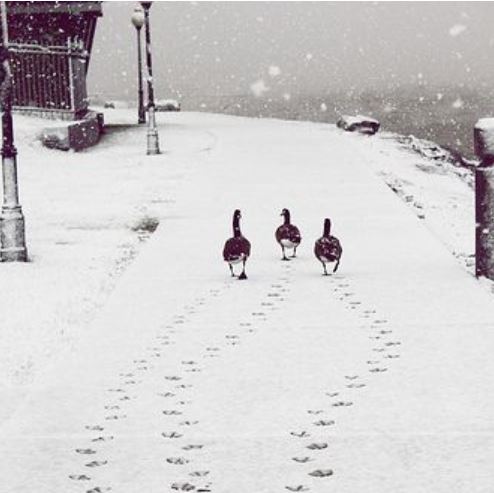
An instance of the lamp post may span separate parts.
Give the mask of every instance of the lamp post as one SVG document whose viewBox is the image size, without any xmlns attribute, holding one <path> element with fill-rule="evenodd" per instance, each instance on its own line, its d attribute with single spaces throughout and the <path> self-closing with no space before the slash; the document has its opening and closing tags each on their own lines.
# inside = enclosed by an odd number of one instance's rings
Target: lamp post
<svg viewBox="0 0 494 493">
<path fill-rule="evenodd" d="M 133 25 L 136 29 L 137 39 L 138 63 L 138 123 L 142 124 L 146 122 L 144 105 L 143 98 L 143 91 L 142 70 L 141 29 L 145 22 L 144 15 L 142 8 L 136 7 L 131 17 L 131 21 Z"/>
<path fill-rule="evenodd" d="M 2 37 L 3 45 L 0 52 L 1 103 L 2 107 L 2 146 L 1 150 L 2 162 L 3 192 L 3 203 L 0 215 L 0 255 L 2 261 L 27 261 L 27 249 L 25 243 L 25 228 L 23 212 L 19 200 L 17 170 L 17 151 L 14 144 L 14 138 L 12 114 L 12 76 L 9 63 L 7 9 L 6 2 L 2 1 L 0 5 L 2 21 Z"/>
<path fill-rule="evenodd" d="M 148 1 L 149 2 L 140 2 L 140 3 L 144 10 L 145 37 L 146 43 L 146 59 L 148 74 L 147 80 L 148 86 L 148 105 L 147 103 L 148 117 L 147 144 L 147 155 L 155 155 L 160 153 L 159 144 L 159 138 L 156 125 L 155 110 L 154 95 L 152 69 L 151 46 L 150 28 L 149 17 L 149 12 L 152 2 Z"/>
</svg>

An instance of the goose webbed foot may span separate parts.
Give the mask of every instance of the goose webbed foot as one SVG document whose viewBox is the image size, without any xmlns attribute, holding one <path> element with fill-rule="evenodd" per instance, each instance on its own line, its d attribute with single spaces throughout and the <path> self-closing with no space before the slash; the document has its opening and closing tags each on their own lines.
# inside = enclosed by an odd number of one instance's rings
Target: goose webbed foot
<svg viewBox="0 0 494 493">
<path fill-rule="evenodd" d="M 243 280 L 247 279 L 247 276 L 245 272 L 246 259 L 244 259 L 243 262 L 243 268 L 241 273 L 238 277 L 239 280 Z"/>
</svg>

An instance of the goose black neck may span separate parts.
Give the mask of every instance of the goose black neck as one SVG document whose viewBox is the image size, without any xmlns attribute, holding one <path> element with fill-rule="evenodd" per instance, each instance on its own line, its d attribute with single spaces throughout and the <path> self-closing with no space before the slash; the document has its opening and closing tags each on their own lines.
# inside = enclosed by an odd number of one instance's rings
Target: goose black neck
<svg viewBox="0 0 494 493">
<path fill-rule="evenodd" d="M 237 216 L 236 215 L 233 219 L 233 231 L 234 237 L 239 237 L 241 236 L 240 223 L 240 218 Z"/>
<path fill-rule="evenodd" d="M 290 217 L 290 213 L 287 209 L 284 213 L 284 224 L 289 226 L 291 218 Z"/>
<path fill-rule="evenodd" d="M 329 219 L 325 219 L 324 224 L 324 234 L 323 232 L 324 237 L 328 237 L 330 236 L 331 228 L 331 222 Z"/>
</svg>

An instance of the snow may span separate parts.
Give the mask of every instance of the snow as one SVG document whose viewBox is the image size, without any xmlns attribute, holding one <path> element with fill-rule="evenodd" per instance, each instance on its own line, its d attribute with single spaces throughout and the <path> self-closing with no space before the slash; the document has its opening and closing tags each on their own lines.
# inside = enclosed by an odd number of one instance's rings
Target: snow
<svg viewBox="0 0 494 493">
<path fill-rule="evenodd" d="M 348 115 L 342 115 L 340 119 L 344 120 L 347 126 L 350 126 L 354 124 L 359 124 L 363 122 L 368 123 L 372 123 L 379 124 L 378 120 L 375 119 L 371 117 L 362 115 L 359 114 L 354 116 Z"/>
<path fill-rule="evenodd" d="M 464 103 L 462 99 L 461 98 L 458 98 L 452 103 L 452 107 L 456 109 L 460 109 L 464 107 Z"/>
<path fill-rule="evenodd" d="M 74 344 L 81 330 L 94 316 L 95 311 L 103 305 L 125 268 L 141 248 L 147 232 L 139 228 L 150 219 L 164 217 L 173 203 L 175 190 L 191 164 L 179 157 L 174 158 L 182 165 L 180 171 L 157 165 L 145 155 L 146 127 L 133 126 L 137 112 L 106 110 L 106 120 L 111 124 L 114 117 L 118 123 L 95 149 L 79 153 L 54 151 L 43 148 L 37 137 L 45 126 L 53 126 L 53 121 L 15 116 L 21 206 L 25 215 L 28 252 L 31 262 L 24 265 L 2 264 L 0 308 L 3 322 L 0 338 L 2 353 L 0 360 L 0 422 L 10 415 L 40 367 L 56 355 L 62 346 Z M 211 137 L 201 133 L 193 145 L 195 149 L 207 148 Z"/>
<path fill-rule="evenodd" d="M 264 80 L 260 79 L 252 83 L 250 87 L 251 91 L 254 95 L 254 96 L 259 97 L 263 96 L 263 94 L 269 90 L 264 81 Z"/>
<path fill-rule="evenodd" d="M 61 154 L 28 146 L 27 129 L 19 152 L 33 176 L 23 170 L 21 195 L 28 223 L 38 226 L 29 235 L 35 263 L 4 266 L 11 282 L 20 275 L 19 286 L 30 288 L 26 272 L 52 264 L 63 280 L 78 265 L 87 275 L 73 280 L 83 285 L 90 281 L 89 257 L 101 258 L 91 228 L 79 236 L 79 262 L 57 256 L 50 240 L 62 230 L 56 211 L 63 211 L 64 222 L 98 224 L 107 229 L 136 216 L 136 203 L 152 196 L 175 201 L 152 210 L 162 220 L 91 322 L 84 324 L 76 317 L 64 325 L 73 332 L 71 344 L 62 344 L 31 385 L 31 391 L 0 429 L 2 491 L 12 492 L 185 491 L 190 484 L 198 491 L 260 493 L 279 491 L 411 492 L 489 491 L 493 481 L 492 396 L 493 297 L 455 259 L 428 226 L 409 211 L 378 175 L 386 169 L 433 203 L 451 194 L 458 201 L 472 191 L 453 173 L 424 172 L 417 165 L 431 162 L 405 149 L 388 135 L 369 137 L 338 131 L 333 125 L 252 119 L 193 113 L 157 114 L 166 153 L 152 158 L 143 155 L 145 128 L 123 127 L 97 148 L 81 154 Z M 242 230 L 253 246 L 245 281 L 232 280 L 221 258 L 222 242 L 230 236 L 232 211 L 242 209 Z M 344 249 L 339 274 L 325 278 L 311 250 L 328 215 Z M 282 207 L 289 207 L 303 238 L 296 260 L 283 263 L 274 236 Z M 123 227 L 104 241 L 111 251 L 132 233 Z M 112 115 L 127 125 L 136 115 L 115 111 Z M 35 190 L 43 178 L 53 186 L 48 195 Z M 30 334 L 34 343 L 47 343 L 32 324 Z M 59 283 L 58 296 L 79 288 Z M 61 196 L 67 200 L 53 212 L 53 202 Z M 24 298 L 10 301 L 17 306 L 29 306 Z M 37 155 L 42 163 L 27 165 Z M 53 288 L 41 298 L 55 296 Z"/>
<path fill-rule="evenodd" d="M 467 28 L 465 25 L 461 24 L 456 24 L 452 26 L 451 26 L 449 30 L 449 35 L 452 37 L 456 37 L 463 33 Z"/>
<path fill-rule="evenodd" d="M 271 65 L 268 70 L 269 75 L 274 78 L 280 75 L 281 74 L 281 70 L 279 66 L 273 65 Z"/>
</svg>

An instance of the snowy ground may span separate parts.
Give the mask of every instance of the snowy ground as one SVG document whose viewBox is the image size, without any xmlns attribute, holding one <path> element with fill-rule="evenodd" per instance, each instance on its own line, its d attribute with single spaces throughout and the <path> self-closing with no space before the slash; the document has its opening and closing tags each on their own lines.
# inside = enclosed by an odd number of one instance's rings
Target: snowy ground
<svg viewBox="0 0 494 493">
<path fill-rule="evenodd" d="M 104 194 L 93 190 L 81 164 L 109 174 L 155 173 L 134 197 L 144 197 L 150 188 L 163 200 L 172 195 L 174 202 L 159 210 L 161 225 L 126 272 L 91 324 L 70 327 L 71 342 L 37 374 L 29 395 L 0 430 L 2 492 L 193 491 L 271 493 L 276 491 L 353 492 L 489 492 L 494 480 L 491 466 L 494 455 L 491 382 L 494 375 L 491 355 L 494 300 L 453 257 L 446 247 L 451 229 L 440 230 L 441 241 L 402 202 L 375 173 L 393 165 L 403 167 L 417 159 L 389 140 L 362 138 L 344 133 L 329 125 L 247 119 L 201 114 L 167 115 L 161 130 L 166 154 L 151 158 L 141 156 L 142 129 L 122 129 L 101 147 L 80 155 L 66 155 L 67 166 L 80 164 L 78 174 L 86 190 L 73 189 L 86 199 L 92 221 L 100 217 L 121 221 L 122 210 L 112 209 Z M 243 230 L 254 246 L 246 283 L 230 279 L 220 257 L 223 242 L 230 234 L 231 213 L 236 206 L 243 210 Z M 323 217 L 330 216 L 345 250 L 339 274 L 325 279 L 312 253 L 313 241 L 321 234 Z M 282 207 L 289 207 L 304 237 L 297 259 L 284 264 L 273 238 Z M 60 270 L 61 260 L 33 234 L 34 262 L 26 266 L 7 266 L 16 273 L 43 268 L 44 258 L 52 258 Z M 449 176 L 448 192 L 458 198 L 469 193 L 466 184 Z M 127 192 L 126 180 L 116 181 L 115 202 Z M 414 187 L 416 201 L 428 185 L 423 181 Z M 135 217 L 135 202 L 128 201 L 128 218 Z M 22 201 L 28 217 L 27 184 Z M 74 215 L 84 218 L 87 213 L 74 207 Z M 49 155 L 37 148 L 31 155 Z M 89 243 L 87 255 L 97 256 Z M 441 202 L 432 196 L 428 204 Z"/>
<path fill-rule="evenodd" d="M 364 155 L 362 157 L 384 180 L 393 191 L 408 205 L 416 216 L 423 221 L 426 227 L 445 245 L 464 267 L 474 273 L 474 238 L 475 219 L 473 185 L 473 173 L 468 169 L 454 165 L 446 159 L 435 159 L 427 158 L 399 143 L 401 137 L 391 134 L 384 134 L 383 138 L 362 141 Z M 401 153 L 400 159 L 396 159 L 396 151 L 409 151 Z M 415 140 L 416 146 L 420 150 L 421 141 Z"/>
<path fill-rule="evenodd" d="M 2 264 L 0 308 L 2 315 L 0 374 L 0 422 L 10 414 L 40 368 L 62 348 L 76 343 L 81 331 L 94 317 L 113 289 L 120 275 L 139 250 L 142 243 L 149 235 L 147 230 L 169 214 L 174 203 L 176 191 L 189 171 L 196 163 L 198 155 L 211 144 L 212 138 L 206 131 L 196 135 L 187 131 L 187 150 L 182 144 L 185 136 L 178 124 L 169 137 L 177 150 L 173 153 L 174 167 L 145 155 L 145 128 L 134 125 L 136 118 L 133 111 L 111 111 L 107 113 L 108 133 L 100 145 L 86 152 L 68 153 L 43 148 L 37 136 L 43 127 L 53 125 L 51 121 L 16 116 L 16 144 L 18 148 L 20 195 L 26 222 L 26 232 L 30 263 L 23 265 Z"/>
</svg>

